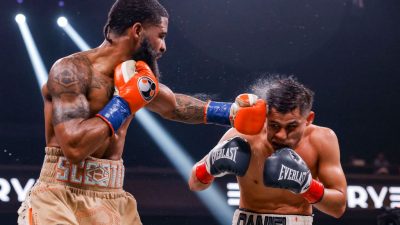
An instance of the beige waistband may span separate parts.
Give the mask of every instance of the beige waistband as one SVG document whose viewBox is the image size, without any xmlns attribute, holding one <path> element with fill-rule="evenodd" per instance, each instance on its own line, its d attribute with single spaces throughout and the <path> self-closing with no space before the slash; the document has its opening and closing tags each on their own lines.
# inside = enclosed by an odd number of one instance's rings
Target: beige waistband
<svg viewBox="0 0 400 225">
<path fill-rule="evenodd" d="M 312 225 L 313 220 L 313 216 L 293 215 L 270 214 L 265 214 L 248 211 L 241 209 L 237 209 L 234 214 L 233 218 L 232 225 L 238 225 L 257 224 L 280 225 Z"/>
<path fill-rule="evenodd" d="M 100 159 L 92 157 L 89 157 L 83 161 L 77 164 L 73 164 L 64 157 L 61 148 L 47 147 L 45 149 L 46 154 L 40 175 L 39 182 L 56 183 L 77 188 L 99 191 L 114 191 L 121 190 L 123 186 L 124 175 L 125 169 L 122 160 L 114 161 L 115 160 Z"/>
</svg>

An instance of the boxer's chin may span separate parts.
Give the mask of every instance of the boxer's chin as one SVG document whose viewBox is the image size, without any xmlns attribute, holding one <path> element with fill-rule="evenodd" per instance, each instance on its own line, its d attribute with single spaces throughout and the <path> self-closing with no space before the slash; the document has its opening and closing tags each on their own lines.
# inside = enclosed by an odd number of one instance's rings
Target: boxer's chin
<svg viewBox="0 0 400 225">
<path fill-rule="evenodd" d="M 133 53 L 132 58 L 133 60 L 138 61 L 140 60 L 145 62 L 150 68 L 156 77 L 156 78 L 160 79 L 160 74 L 158 66 L 157 59 L 159 56 L 156 51 L 152 48 L 147 38 L 144 38 L 140 45 L 139 49 L 138 49 Z"/>
<path fill-rule="evenodd" d="M 275 151 L 283 148 L 291 148 L 291 146 L 283 144 L 279 144 L 279 143 L 274 142 L 271 144 L 273 148 Z"/>
</svg>

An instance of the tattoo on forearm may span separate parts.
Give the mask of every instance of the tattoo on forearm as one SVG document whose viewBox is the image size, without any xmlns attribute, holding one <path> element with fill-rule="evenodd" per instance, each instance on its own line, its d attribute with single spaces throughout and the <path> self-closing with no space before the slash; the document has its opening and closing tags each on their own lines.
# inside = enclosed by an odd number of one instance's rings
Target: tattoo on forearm
<svg viewBox="0 0 400 225">
<path fill-rule="evenodd" d="M 77 98 L 74 102 L 67 104 L 61 104 L 61 102 L 57 100 L 53 101 L 53 125 L 56 125 L 60 123 L 68 121 L 72 119 L 81 118 L 85 119 L 89 117 L 90 113 L 89 103 L 87 101 L 85 97 L 86 96 L 81 95 L 77 97 Z"/>
<path fill-rule="evenodd" d="M 199 100 L 189 96 L 180 94 L 176 94 L 177 107 L 176 108 L 174 112 L 175 115 L 174 120 L 178 120 L 183 122 L 194 123 L 203 122 L 204 118 L 204 110 L 205 102 L 203 102 Z"/>
</svg>

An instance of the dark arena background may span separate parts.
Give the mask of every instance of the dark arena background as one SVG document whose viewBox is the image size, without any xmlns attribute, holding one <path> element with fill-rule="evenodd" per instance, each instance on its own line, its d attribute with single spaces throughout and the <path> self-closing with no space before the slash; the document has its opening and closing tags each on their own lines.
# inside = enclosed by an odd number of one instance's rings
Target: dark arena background
<svg viewBox="0 0 400 225">
<path fill-rule="evenodd" d="M 400 206 L 400 99 L 400 0 L 394 0 L 162 0 L 162 4 L 166 7 L 170 15 L 166 54 L 159 60 L 161 82 L 169 86 L 173 91 L 221 101 L 233 101 L 236 95 L 247 91 L 257 79 L 270 74 L 292 74 L 315 91 L 315 124 L 332 128 L 338 136 L 341 149 L 341 160 L 348 183 L 347 210 L 341 219 L 335 219 L 315 210 L 314 225 L 342 224 L 347 225 L 378 225 L 400 224 L 396 207 Z M 55 60 L 86 48 L 99 46 L 103 39 L 102 31 L 112 0 L 1 0 L 0 5 L 0 63 L 2 72 L 0 76 L 0 225 L 16 224 L 17 210 L 29 189 L 38 177 L 44 154 L 45 141 L 42 97 L 39 88 Z M 130 124 L 124 154 L 126 169 L 125 188 L 134 195 L 144 224 L 173 225 L 230 225 L 225 215 L 237 208 L 238 192 L 234 177 L 224 177 L 213 184 L 213 189 L 198 195 L 190 191 L 187 184 L 191 163 L 200 159 L 214 146 L 227 128 L 211 125 L 189 125 L 165 120 L 152 113 L 144 113 L 141 123 L 138 117 Z M 32 41 L 24 42 L 24 20 Z M 378 167 L 377 158 L 387 158 L 386 167 Z"/>
</svg>

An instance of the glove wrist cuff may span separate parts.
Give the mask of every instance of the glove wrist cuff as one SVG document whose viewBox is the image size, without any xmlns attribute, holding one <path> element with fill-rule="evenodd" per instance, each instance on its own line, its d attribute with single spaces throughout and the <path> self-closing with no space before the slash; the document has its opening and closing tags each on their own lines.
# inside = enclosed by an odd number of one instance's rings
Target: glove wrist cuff
<svg viewBox="0 0 400 225">
<path fill-rule="evenodd" d="M 197 178 L 200 182 L 204 184 L 208 184 L 212 182 L 214 178 L 211 174 L 207 171 L 206 164 L 205 162 L 200 162 L 196 167 L 195 173 Z"/>
<path fill-rule="evenodd" d="M 131 115 L 131 111 L 128 104 L 125 100 L 118 96 L 114 96 L 110 101 L 96 116 L 101 118 L 102 120 L 106 122 L 109 127 L 110 127 L 112 135 L 116 132 L 125 120 L 125 119 Z"/>
<path fill-rule="evenodd" d="M 323 197 L 324 193 L 324 185 L 320 182 L 314 179 L 312 179 L 309 189 L 305 192 L 301 194 L 310 204 L 315 204 L 321 201 Z"/>
<path fill-rule="evenodd" d="M 209 123 L 221 125 L 231 126 L 230 116 L 230 112 L 232 104 L 233 103 L 219 102 L 209 101 L 209 102 L 205 107 L 204 114 L 206 124 L 207 123 Z"/>
</svg>

